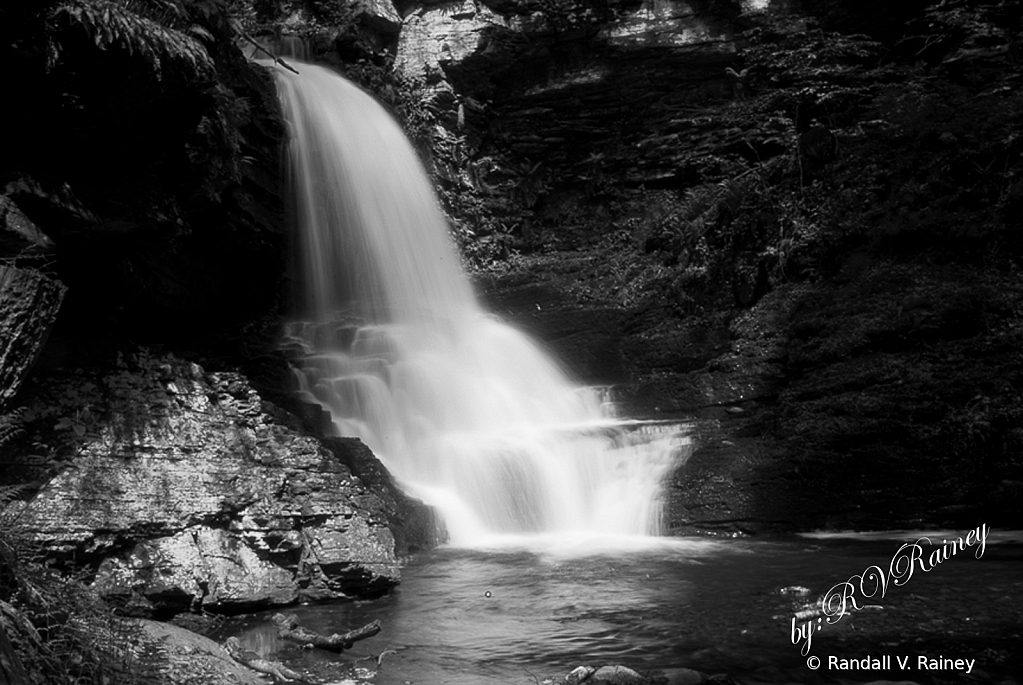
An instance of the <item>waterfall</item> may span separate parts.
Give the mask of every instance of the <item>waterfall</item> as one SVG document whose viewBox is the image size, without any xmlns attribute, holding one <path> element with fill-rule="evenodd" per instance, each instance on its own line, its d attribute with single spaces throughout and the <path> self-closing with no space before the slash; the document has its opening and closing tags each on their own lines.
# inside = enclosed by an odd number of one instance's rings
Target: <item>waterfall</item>
<svg viewBox="0 0 1023 685">
<path fill-rule="evenodd" d="M 281 96 L 290 131 L 290 164 L 302 275 L 303 319 L 288 326 L 287 341 L 298 353 L 295 376 L 301 393 L 329 410 L 338 434 L 362 438 L 405 489 L 439 509 L 454 544 L 473 545 L 495 533 L 588 532 L 600 534 L 648 535 L 657 533 L 659 485 L 685 440 L 675 431 L 642 431 L 605 414 L 600 392 L 573 384 L 556 362 L 522 333 L 482 309 L 464 273 L 428 177 L 400 127 L 371 96 L 324 67 L 298 63 L 299 74 L 278 70 Z"/>
</svg>

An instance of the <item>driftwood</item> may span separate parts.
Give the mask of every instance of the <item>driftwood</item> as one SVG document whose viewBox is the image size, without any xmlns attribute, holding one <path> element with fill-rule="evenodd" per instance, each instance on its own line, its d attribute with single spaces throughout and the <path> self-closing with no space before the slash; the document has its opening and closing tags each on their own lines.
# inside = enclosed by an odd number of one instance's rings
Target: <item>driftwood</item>
<svg viewBox="0 0 1023 685">
<path fill-rule="evenodd" d="M 327 636 L 311 631 L 298 624 L 296 615 L 275 614 L 272 619 L 278 629 L 278 633 L 281 638 L 298 643 L 305 647 L 311 646 L 334 652 L 341 652 L 352 647 L 354 642 L 371 637 L 380 632 L 381 626 L 380 621 L 375 621 L 360 628 L 340 634 L 334 634 Z"/>
<path fill-rule="evenodd" d="M 17 391 L 29 371 L 45 342 L 63 299 L 66 289 L 63 284 L 36 271 L 0 265 L 0 407 L 10 400 Z"/>
<path fill-rule="evenodd" d="M 276 64 L 295 74 L 300 74 L 297 70 L 278 56 L 262 45 L 248 34 L 243 31 L 240 31 L 240 36 L 252 45 L 259 51 L 269 56 L 275 64 Z"/>
<path fill-rule="evenodd" d="M 224 648 L 232 658 L 239 663 L 258 672 L 269 674 L 286 682 L 297 681 L 305 682 L 304 676 L 288 668 L 279 662 L 265 659 L 261 657 L 255 652 L 244 649 L 237 638 L 231 637 L 225 641 Z"/>
</svg>

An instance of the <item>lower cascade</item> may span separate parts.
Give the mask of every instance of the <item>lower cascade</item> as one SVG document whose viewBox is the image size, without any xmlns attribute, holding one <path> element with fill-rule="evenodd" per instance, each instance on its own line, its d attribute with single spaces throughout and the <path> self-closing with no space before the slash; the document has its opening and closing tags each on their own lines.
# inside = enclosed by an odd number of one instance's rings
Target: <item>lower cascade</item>
<svg viewBox="0 0 1023 685">
<path fill-rule="evenodd" d="M 604 536 L 657 534 L 661 481 L 688 442 L 682 428 L 615 419 L 603 392 L 573 384 L 559 366 L 527 336 L 482 310 L 464 273 L 426 173 L 397 123 L 371 96 L 326 68 L 297 62 L 298 74 L 278 69 L 281 96 L 291 132 L 290 160 L 302 277 L 303 319 L 288 325 L 285 343 L 298 351 L 295 374 L 301 394 L 329 410 L 338 435 L 360 437 L 407 490 L 440 510 L 453 545 L 482 545 L 499 533 L 583 533 Z"/>
</svg>

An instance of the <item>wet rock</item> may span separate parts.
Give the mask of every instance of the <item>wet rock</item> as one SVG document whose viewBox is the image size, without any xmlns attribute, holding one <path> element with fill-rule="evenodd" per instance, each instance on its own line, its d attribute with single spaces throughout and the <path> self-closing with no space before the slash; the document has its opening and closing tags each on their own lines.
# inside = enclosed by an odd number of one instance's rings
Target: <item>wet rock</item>
<svg viewBox="0 0 1023 685">
<path fill-rule="evenodd" d="M 396 514 L 337 457 L 347 449 L 364 450 L 357 440 L 336 440 L 330 448 L 296 430 L 298 421 L 263 400 L 241 375 L 233 373 L 206 373 L 200 366 L 171 357 L 140 354 L 100 377 L 72 373 L 40 380 L 31 391 L 28 404 L 36 417 L 28 430 L 46 431 L 69 416 L 74 432 L 64 435 L 75 455 L 21 515 L 26 528 L 54 556 L 97 565 L 96 587 L 106 596 L 119 598 L 139 611 L 206 609 L 231 612 L 285 604 L 304 597 L 318 599 L 378 594 L 397 582 L 399 575 L 394 536 L 388 526 Z M 412 516 L 415 505 L 406 498 L 403 515 Z"/>
<path fill-rule="evenodd" d="M 595 668 L 587 666 L 579 666 L 572 670 L 565 678 L 566 685 L 578 685 L 586 681 L 596 672 Z"/>
<path fill-rule="evenodd" d="M 643 682 L 644 678 L 640 674 L 633 670 L 623 666 L 617 665 L 611 666 L 604 666 L 596 670 L 586 682 L 595 685 L 637 685 Z"/>
</svg>

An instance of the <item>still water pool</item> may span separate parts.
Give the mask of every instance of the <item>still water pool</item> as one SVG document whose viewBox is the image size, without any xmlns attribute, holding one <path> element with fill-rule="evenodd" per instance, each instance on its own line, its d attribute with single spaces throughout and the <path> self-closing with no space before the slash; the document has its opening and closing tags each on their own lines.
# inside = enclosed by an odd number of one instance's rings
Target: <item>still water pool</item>
<svg viewBox="0 0 1023 685">
<path fill-rule="evenodd" d="M 598 543 L 588 538 L 500 538 L 484 549 L 440 548 L 413 558 L 404 568 L 401 586 L 378 600 L 303 606 L 293 609 L 304 626 L 321 633 L 342 632 L 380 619 L 383 631 L 340 656 L 301 650 L 278 640 L 266 614 L 249 616 L 230 625 L 227 633 L 239 636 L 248 647 L 314 675 L 319 682 L 343 682 L 354 677 L 383 685 L 427 684 L 478 685 L 558 681 L 576 665 L 622 664 L 644 673 L 690 667 L 706 673 L 726 673 L 740 683 L 912 681 L 920 683 L 997 682 L 1023 673 L 1023 547 L 1020 535 L 992 531 L 980 560 L 972 547 L 876 596 L 858 603 L 870 606 L 814 633 L 806 656 L 792 640 L 792 619 L 796 612 L 814 606 L 823 592 L 876 564 L 886 569 L 903 543 L 915 541 L 922 533 L 775 540 L 629 539 Z M 893 668 L 886 671 L 829 668 L 829 657 L 847 660 L 889 655 Z M 918 658 L 974 660 L 971 671 L 918 669 Z M 965 535 L 966 530 L 930 534 L 935 541 Z M 809 655 L 823 660 L 819 671 L 806 667 Z M 900 669 L 896 657 L 908 657 L 908 668 Z"/>
</svg>

